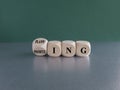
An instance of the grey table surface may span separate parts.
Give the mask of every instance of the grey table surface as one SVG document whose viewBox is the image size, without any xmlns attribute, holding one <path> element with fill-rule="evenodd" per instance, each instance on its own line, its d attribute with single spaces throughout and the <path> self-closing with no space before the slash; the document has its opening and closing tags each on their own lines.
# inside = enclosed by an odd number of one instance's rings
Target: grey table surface
<svg viewBox="0 0 120 90">
<path fill-rule="evenodd" d="M 61 57 L 54 58 L 47 56 L 49 57 L 38 57 L 32 54 L 31 47 L 31 43 L 0 43 L 0 90 L 120 90 L 120 42 L 100 42 L 98 43 L 96 42 L 92 43 L 92 52 L 90 56 L 85 58 L 77 57 L 73 57 L 69 58 Z"/>
</svg>

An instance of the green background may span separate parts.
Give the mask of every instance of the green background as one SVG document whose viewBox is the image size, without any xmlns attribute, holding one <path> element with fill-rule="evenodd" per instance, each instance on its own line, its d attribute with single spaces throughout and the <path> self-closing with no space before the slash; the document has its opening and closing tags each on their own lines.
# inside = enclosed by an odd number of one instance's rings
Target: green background
<svg viewBox="0 0 120 90">
<path fill-rule="evenodd" d="M 93 41 L 119 41 L 120 39 L 120 0 L 0 0 L 0 42 L 30 42 L 34 39 L 40 37 L 44 37 L 50 40 L 56 39 L 61 40 L 70 39 L 74 40 L 83 39 Z"/>
</svg>

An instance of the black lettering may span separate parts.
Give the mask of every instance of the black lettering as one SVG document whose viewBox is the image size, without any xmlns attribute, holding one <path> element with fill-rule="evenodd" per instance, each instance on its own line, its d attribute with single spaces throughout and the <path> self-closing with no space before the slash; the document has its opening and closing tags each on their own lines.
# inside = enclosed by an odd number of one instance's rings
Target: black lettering
<svg viewBox="0 0 120 90">
<path fill-rule="evenodd" d="M 53 52 L 55 55 L 55 47 L 53 47 Z"/>
<path fill-rule="evenodd" d="M 86 52 L 86 48 L 84 47 L 82 48 L 81 49 L 81 53 L 85 54 Z"/>
<path fill-rule="evenodd" d="M 46 41 L 44 40 L 40 40 L 40 43 L 44 43 Z"/>
<path fill-rule="evenodd" d="M 35 53 L 45 53 L 45 50 L 34 50 Z"/>
<path fill-rule="evenodd" d="M 36 40 L 35 43 L 39 43 L 39 40 Z"/>
<path fill-rule="evenodd" d="M 40 43 L 45 43 L 45 40 L 36 40 L 35 43 L 39 44 Z"/>
<path fill-rule="evenodd" d="M 71 53 L 71 47 L 67 48 L 69 47 L 66 48 L 66 53 Z"/>
</svg>

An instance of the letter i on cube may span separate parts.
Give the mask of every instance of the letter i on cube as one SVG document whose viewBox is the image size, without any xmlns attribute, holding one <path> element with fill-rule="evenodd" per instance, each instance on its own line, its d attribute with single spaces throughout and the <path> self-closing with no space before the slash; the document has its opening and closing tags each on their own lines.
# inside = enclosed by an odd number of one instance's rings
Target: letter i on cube
<svg viewBox="0 0 120 90">
<path fill-rule="evenodd" d="M 49 41 L 48 44 L 48 55 L 53 57 L 57 57 L 61 55 L 61 42 L 59 41 Z"/>
</svg>

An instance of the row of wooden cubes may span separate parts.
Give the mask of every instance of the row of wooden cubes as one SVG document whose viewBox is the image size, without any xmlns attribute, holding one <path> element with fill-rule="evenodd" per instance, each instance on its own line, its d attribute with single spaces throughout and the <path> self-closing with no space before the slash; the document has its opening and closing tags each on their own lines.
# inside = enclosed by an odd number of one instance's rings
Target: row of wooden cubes
<svg viewBox="0 0 120 90">
<path fill-rule="evenodd" d="M 43 56 L 47 54 L 50 56 L 55 57 L 62 56 L 60 55 L 67 57 L 71 57 L 75 55 L 83 57 L 89 56 L 91 52 L 91 47 L 90 42 L 81 40 L 74 42 L 76 41 L 69 40 L 65 40 L 61 42 L 62 41 L 53 40 L 55 41 L 48 41 L 47 39 L 43 38 L 38 38 L 34 40 L 32 44 L 32 50 L 35 55 L 39 56 Z"/>
</svg>

